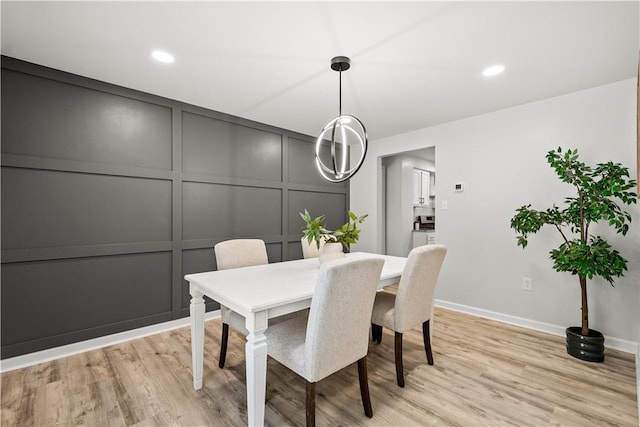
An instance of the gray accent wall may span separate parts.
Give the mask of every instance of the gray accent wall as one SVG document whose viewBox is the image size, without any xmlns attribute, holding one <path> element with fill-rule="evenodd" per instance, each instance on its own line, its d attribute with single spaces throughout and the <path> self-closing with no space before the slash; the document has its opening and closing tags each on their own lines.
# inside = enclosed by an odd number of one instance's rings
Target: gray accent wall
<svg viewBox="0 0 640 427">
<path fill-rule="evenodd" d="M 20 61 L 2 56 L 2 117 L 1 224 L 2 228 L 1 311 L 2 359 L 188 316 L 189 297 L 185 274 L 216 269 L 212 245 L 231 238 L 259 238 L 265 240 L 270 263 L 301 258 L 300 236 L 303 223 L 297 213 L 307 208 L 314 216 L 325 214 L 330 229 L 345 222 L 349 196 L 347 184 L 328 184 L 316 173 L 313 158 L 313 137 Z M 208 300 L 207 310 L 216 310 L 220 305 Z"/>
</svg>

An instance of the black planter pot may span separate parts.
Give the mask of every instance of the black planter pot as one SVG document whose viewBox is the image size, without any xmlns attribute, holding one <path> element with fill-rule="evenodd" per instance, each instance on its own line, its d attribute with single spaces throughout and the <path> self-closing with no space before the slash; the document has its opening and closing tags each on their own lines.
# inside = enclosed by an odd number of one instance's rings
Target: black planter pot
<svg viewBox="0 0 640 427">
<path fill-rule="evenodd" d="M 589 330 L 589 335 L 581 335 L 581 327 L 570 327 L 566 329 L 566 344 L 567 352 L 574 357 L 585 361 L 594 362 L 604 362 L 604 336 L 600 332 L 590 329 Z"/>
</svg>

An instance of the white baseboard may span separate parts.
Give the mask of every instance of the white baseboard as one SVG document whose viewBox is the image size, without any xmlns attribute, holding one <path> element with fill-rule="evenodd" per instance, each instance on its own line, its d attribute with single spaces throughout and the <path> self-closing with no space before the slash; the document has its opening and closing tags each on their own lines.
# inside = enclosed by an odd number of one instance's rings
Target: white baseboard
<svg viewBox="0 0 640 427">
<path fill-rule="evenodd" d="M 186 317 L 174 320 L 97 338 L 70 344 L 45 350 L 5 359 L 0 361 L 0 373 L 6 372 L 70 356 L 77 354 L 144 337 L 188 326 L 190 325 L 190 317 Z M 220 317 L 220 310 L 205 313 L 205 321 Z"/>
<path fill-rule="evenodd" d="M 110 335 L 76 343 L 10 358 L 0 361 L 0 373 L 22 368 L 66 357 L 88 351 L 183 327 L 189 326 L 190 322 L 189 316 L 180 319 Z M 491 311 L 441 300 L 436 300 L 434 305 L 444 308 L 501 322 L 544 332 L 559 336 L 565 336 L 565 327 Z M 628 352 L 636 355 L 636 371 L 640 414 L 640 345 L 635 342 L 609 336 L 605 336 L 608 347 L 623 351 Z M 205 320 L 220 318 L 220 310 L 206 313 Z"/>
<path fill-rule="evenodd" d="M 543 332 L 562 337 L 566 336 L 566 327 L 537 321 L 478 308 L 436 299 L 435 304 L 436 306 L 501 322 Z M 605 335 L 606 346 L 610 348 L 633 354 L 637 354 L 640 350 L 640 344 L 635 342 Z"/>
<path fill-rule="evenodd" d="M 637 393 L 636 397 L 638 405 L 638 410 L 639 420 L 640 418 L 640 344 L 636 353 L 636 377 Z"/>
</svg>

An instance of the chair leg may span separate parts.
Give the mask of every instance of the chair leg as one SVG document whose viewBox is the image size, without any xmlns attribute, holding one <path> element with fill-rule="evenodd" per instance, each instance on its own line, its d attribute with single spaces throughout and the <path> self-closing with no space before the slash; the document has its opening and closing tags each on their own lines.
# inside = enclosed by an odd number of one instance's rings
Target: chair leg
<svg viewBox="0 0 640 427">
<path fill-rule="evenodd" d="M 382 326 L 378 325 L 372 323 L 372 341 L 379 343 L 381 343 L 382 337 Z"/>
<path fill-rule="evenodd" d="M 313 382 L 306 381 L 306 427 L 315 427 L 315 383 Z"/>
<path fill-rule="evenodd" d="M 402 340 L 403 334 L 395 331 L 395 358 L 396 368 L 397 382 L 399 387 L 404 387 L 403 365 L 402 354 Z"/>
<path fill-rule="evenodd" d="M 428 320 L 423 323 L 423 338 L 425 349 L 427 359 L 429 366 L 434 364 L 432 351 L 431 347 L 430 332 L 430 321 Z"/>
<path fill-rule="evenodd" d="M 360 387 L 362 401 L 364 410 L 367 417 L 372 418 L 373 414 L 368 385 L 367 364 L 367 357 L 365 356 L 358 360 L 358 372 Z"/>
<path fill-rule="evenodd" d="M 229 325 L 223 322 L 222 327 L 222 333 L 220 350 L 219 361 L 219 368 L 224 368 L 227 350 L 228 339 L 229 329 Z"/>
</svg>

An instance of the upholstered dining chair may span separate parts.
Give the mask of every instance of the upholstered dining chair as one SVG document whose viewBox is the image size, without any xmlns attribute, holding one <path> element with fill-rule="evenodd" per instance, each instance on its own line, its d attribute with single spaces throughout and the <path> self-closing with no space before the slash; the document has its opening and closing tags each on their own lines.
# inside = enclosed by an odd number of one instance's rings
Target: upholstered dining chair
<svg viewBox="0 0 640 427">
<path fill-rule="evenodd" d="M 321 241 L 319 247 L 315 241 L 309 243 L 306 237 L 303 236 L 301 239 L 301 243 L 303 255 L 303 258 L 307 259 L 308 258 L 315 258 L 319 257 L 320 251 L 323 246 L 325 242 L 324 240 Z"/>
<path fill-rule="evenodd" d="M 369 394 L 367 372 L 368 332 L 372 307 L 384 260 L 378 259 L 347 259 L 328 262 L 321 265 L 308 316 L 299 316 L 269 327 L 266 331 L 268 355 L 301 376 L 306 380 L 306 426 L 315 426 L 315 383 L 357 361 L 359 379 L 362 402 L 366 416 L 371 418 L 373 413 Z"/>
<path fill-rule="evenodd" d="M 423 338 L 428 365 L 433 365 L 433 356 L 431 347 L 430 328 L 430 321 L 433 316 L 434 294 L 440 270 L 447 251 L 446 247 L 442 245 L 424 245 L 413 249 L 409 255 L 400 280 L 396 294 L 386 291 L 377 292 L 375 300 L 371 319 L 373 340 L 381 344 L 383 327 L 393 330 L 395 334 L 395 356 L 397 383 L 399 387 L 404 387 L 404 381 L 402 351 L 402 343 L 403 333 L 422 324 Z"/>
<path fill-rule="evenodd" d="M 234 239 L 221 242 L 214 246 L 214 250 L 216 259 L 217 269 L 221 270 L 259 265 L 268 264 L 268 257 L 264 241 L 259 239 Z M 246 335 L 249 333 L 245 325 L 245 318 L 221 304 L 222 332 L 219 360 L 219 367 L 223 369 L 225 362 L 227 349 L 229 330 L 229 325 Z"/>
</svg>

